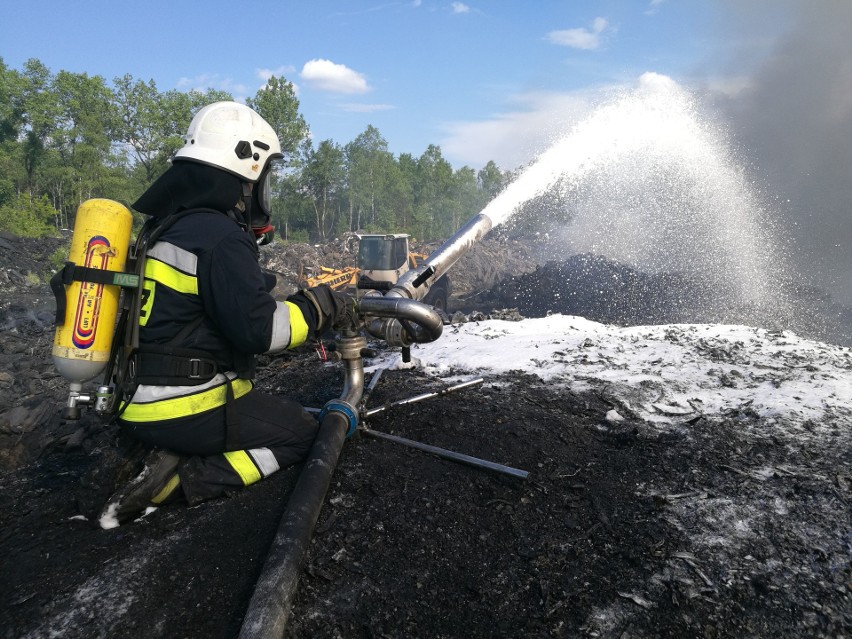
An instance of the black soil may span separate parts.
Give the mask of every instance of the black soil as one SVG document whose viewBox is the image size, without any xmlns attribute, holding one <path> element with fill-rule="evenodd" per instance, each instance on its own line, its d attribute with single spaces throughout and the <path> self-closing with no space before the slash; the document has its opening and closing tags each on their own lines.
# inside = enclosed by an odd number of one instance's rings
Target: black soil
<svg viewBox="0 0 852 639">
<path fill-rule="evenodd" d="M 526 481 L 466 466 L 358 432 L 345 445 L 311 545 L 290 618 L 289 637 L 843 637 L 852 635 L 852 530 L 850 450 L 785 446 L 763 433 L 760 421 L 749 413 L 697 421 L 663 435 L 629 420 L 614 425 L 603 418 L 613 406 L 594 390 L 579 394 L 521 373 L 486 379 L 483 385 L 379 413 L 368 420 L 368 427 L 529 471 Z M 227 497 L 192 508 L 167 506 L 132 524 L 105 531 L 96 527 L 95 515 L 117 481 L 133 472 L 134 446 L 88 413 L 78 422 L 63 422 L 59 413 L 65 390 L 49 361 L 52 327 L 44 321 L 45 297 L 20 285 L 3 307 L 5 328 L 0 334 L 0 389 L 6 402 L 0 416 L 0 447 L 4 452 L 0 494 L 0 637 L 235 637 L 298 472 L 298 466 Z M 341 393 L 343 371 L 307 350 L 261 360 L 259 386 L 316 407 Z M 761 519 L 756 535 L 735 548 L 706 544 L 707 504 L 753 502 L 783 499 L 789 513 Z M 414 371 L 387 371 L 369 401 L 374 406 L 444 387 L 443 382 Z M 758 478 L 753 469 L 775 467 L 775 474 Z"/>
</svg>

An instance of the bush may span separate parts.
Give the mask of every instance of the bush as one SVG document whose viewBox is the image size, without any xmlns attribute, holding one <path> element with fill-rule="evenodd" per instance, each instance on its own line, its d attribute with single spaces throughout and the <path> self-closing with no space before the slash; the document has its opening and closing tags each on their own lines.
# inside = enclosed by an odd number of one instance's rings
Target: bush
<svg viewBox="0 0 852 639">
<path fill-rule="evenodd" d="M 58 247 L 48 258 L 48 263 L 52 273 L 62 269 L 69 257 L 70 239 L 65 245 Z"/>
<path fill-rule="evenodd" d="M 22 194 L 0 207 L 0 231 L 7 231 L 20 237 L 37 238 L 48 236 L 55 236 L 57 232 L 53 220 L 58 214 L 45 195 L 32 200 L 27 194 Z"/>
</svg>

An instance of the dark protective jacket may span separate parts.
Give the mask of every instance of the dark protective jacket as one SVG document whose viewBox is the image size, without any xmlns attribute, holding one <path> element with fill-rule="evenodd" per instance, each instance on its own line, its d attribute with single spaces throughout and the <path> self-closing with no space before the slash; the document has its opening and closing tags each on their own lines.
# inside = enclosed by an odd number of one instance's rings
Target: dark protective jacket
<svg viewBox="0 0 852 639">
<path fill-rule="evenodd" d="M 223 406 L 227 399 L 227 387 L 230 379 L 234 398 L 251 391 L 254 354 L 277 351 L 303 343 L 308 338 L 310 316 L 292 301 L 278 302 L 267 292 L 270 288 L 259 265 L 257 246 L 239 224 L 223 213 L 211 210 L 197 210 L 184 215 L 165 230 L 148 250 L 144 273 L 145 277 L 140 320 L 140 350 L 143 354 L 150 344 L 186 350 L 191 355 L 212 360 L 216 365 L 216 376 L 200 383 L 189 380 L 179 383 L 163 378 L 163 383 L 154 383 L 149 374 L 145 376 L 119 418 L 128 423 L 150 423 L 196 415 Z"/>
</svg>

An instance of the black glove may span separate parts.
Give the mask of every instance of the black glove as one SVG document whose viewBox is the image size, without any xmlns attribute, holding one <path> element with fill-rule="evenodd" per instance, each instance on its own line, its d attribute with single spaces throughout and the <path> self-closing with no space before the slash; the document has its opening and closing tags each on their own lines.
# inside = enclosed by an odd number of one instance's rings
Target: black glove
<svg viewBox="0 0 852 639">
<path fill-rule="evenodd" d="M 304 289 L 288 298 L 288 300 L 297 303 L 304 300 L 310 303 L 310 310 L 315 322 L 314 336 L 318 337 L 333 328 L 344 328 L 348 326 L 354 327 L 355 313 L 355 298 L 349 295 L 331 290 L 326 284 L 308 289 Z"/>
</svg>

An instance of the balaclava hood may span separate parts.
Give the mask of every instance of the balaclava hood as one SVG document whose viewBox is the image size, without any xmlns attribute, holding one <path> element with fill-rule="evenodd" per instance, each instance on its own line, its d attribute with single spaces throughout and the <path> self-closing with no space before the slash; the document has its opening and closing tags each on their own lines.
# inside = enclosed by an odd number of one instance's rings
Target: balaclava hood
<svg viewBox="0 0 852 639">
<path fill-rule="evenodd" d="M 156 180 L 132 205 L 135 210 L 154 217 L 164 217 L 187 209 L 204 208 L 226 213 L 233 210 L 242 197 L 242 183 L 239 177 L 215 167 L 188 161 L 174 161 L 171 167 Z"/>
</svg>

